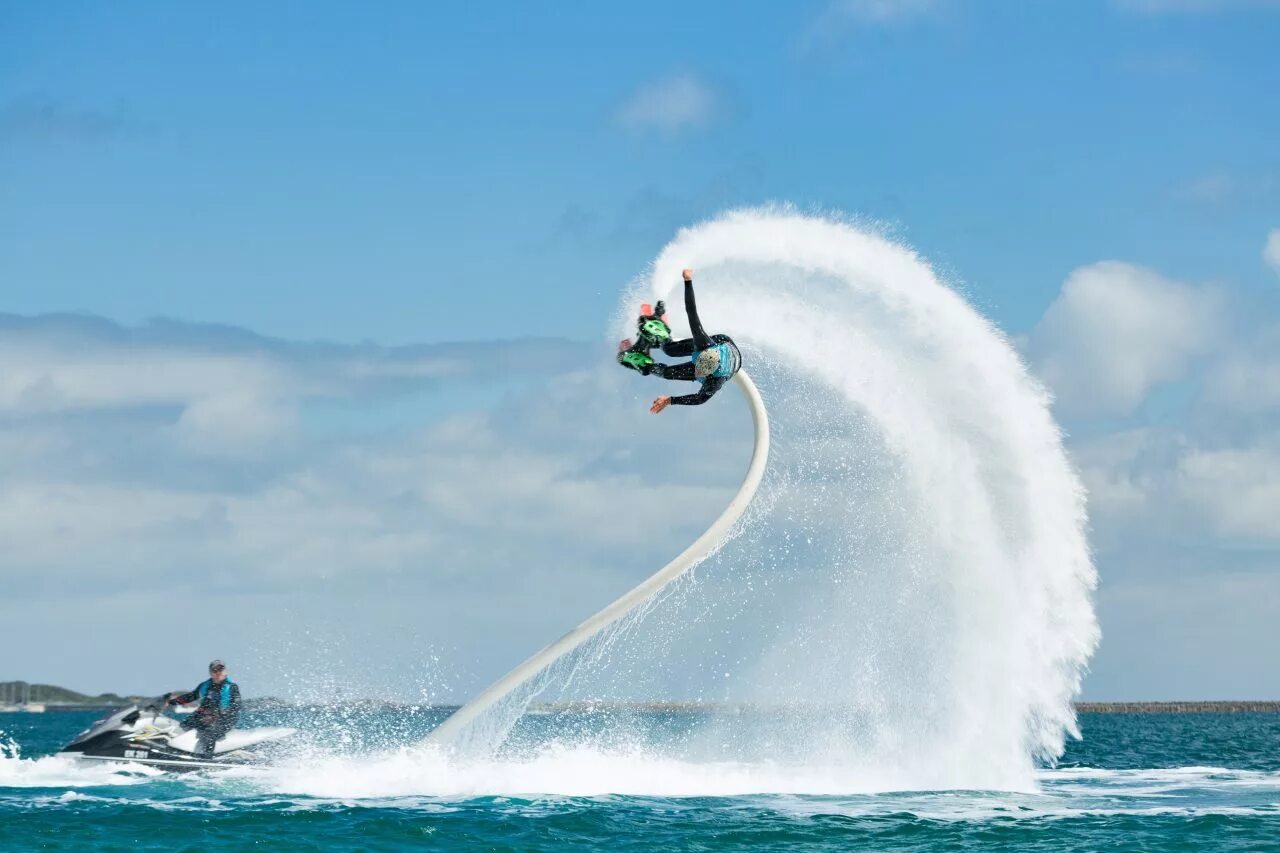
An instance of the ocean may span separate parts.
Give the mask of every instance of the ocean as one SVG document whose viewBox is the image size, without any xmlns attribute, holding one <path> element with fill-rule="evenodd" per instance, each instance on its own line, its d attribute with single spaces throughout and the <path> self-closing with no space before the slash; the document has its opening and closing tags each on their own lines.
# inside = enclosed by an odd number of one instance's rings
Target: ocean
<svg viewBox="0 0 1280 853">
<path fill-rule="evenodd" d="M 943 850 L 961 846 L 1033 850 L 1280 850 L 1280 714 L 1082 714 L 1080 741 L 1071 741 L 1058 766 L 1041 768 L 1027 791 L 864 790 L 865 781 L 820 767 L 687 760 L 652 749 L 640 740 L 583 746 L 579 725 L 568 716 L 528 716 L 507 755 L 466 765 L 453 765 L 416 744 L 440 717 L 439 711 L 348 708 L 247 713 L 245 724 L 309 723 L 300 745 L 271 767 L 183 774 L 84 766 L 51 755 L 99 714 L 67 710 L 0 716 L 0 850 L 210 850 L 255 848 L 309 850 L 477 849 L 484 850 L 814 849 Z M 626 730 L 671 733 L 673 711 L 629 712 Z M 553 736 L 560 728 L 578 733 L 563 742 Z"/>
</svg>

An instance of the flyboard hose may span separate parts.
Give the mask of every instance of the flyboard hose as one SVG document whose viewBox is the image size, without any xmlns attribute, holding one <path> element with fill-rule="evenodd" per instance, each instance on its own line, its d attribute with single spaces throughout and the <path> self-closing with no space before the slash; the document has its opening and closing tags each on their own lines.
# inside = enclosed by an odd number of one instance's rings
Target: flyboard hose
<svg viewBox="0 0 1280 853">
<path fill-rule="evenodd" d="M 749 405 L 754 425 L 754 447 L 749 466 L 740 488 L 726 509 L 696 541 L 659 571 L 563 636 L 526 660 L 460 708 L 429 734 L 425 742 L 429 744 L 450 744 L 466 726 L 525 682 L 563 656 L 584 644 L 602 630 L 626 616 L 671 582 L 714 551 L 749 506 L 759 486 L 766 466 L 770 440 L 768 416 L 756 386 L 745 371 L 739 371 L 735 378 Z"/>
</svg>

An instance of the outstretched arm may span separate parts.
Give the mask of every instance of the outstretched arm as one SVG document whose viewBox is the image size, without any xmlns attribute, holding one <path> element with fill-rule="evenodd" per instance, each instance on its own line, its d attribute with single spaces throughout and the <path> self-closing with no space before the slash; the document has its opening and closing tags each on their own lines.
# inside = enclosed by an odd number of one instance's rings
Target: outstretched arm
<svg viewBox="0 0 1280 853">
<path fill-rule="evenodd" d="M 671 405 L 701 405 L 710 399 L 727 381 L 716 377 L 706 377 L 697 393 L 672 398 Z"/>
<path fill-rule="evenodd" d="M 660 397 L 655 401 L 650 411 L 656 415 L 670 405 L 701 405 L 710 399 L 728 381 L 717 377 L 707 377 L 697 393 L 674 397 Z"/>
<path fill-rule="evenodd" d="M 712 343 L 703 328 L 697 312 L 692 280 L 693 269 L 684 269 L 682 273 L 684 280 L 684 288 L 685 306 L 693 340 L 696 350 L 702 350 L 708 348 Z"/>
</svg>

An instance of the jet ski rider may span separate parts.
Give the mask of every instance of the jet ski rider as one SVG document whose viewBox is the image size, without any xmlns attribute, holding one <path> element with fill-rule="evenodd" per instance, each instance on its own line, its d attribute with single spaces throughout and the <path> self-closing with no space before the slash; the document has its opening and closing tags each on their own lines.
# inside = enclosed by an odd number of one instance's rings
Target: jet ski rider
<svg viewBox="0 0 1280 853">
<path fill-rule="evenodd" d="M 180 725 L 185 729 L 196 728 L 198 742 L 197 755 L 203 759 L 213 758 L 216 744 L 237 722 L 241 704 L 239 686 L 228 679 L 226 664 L 221 660 L 214 660 L 209 665 L 209 678 L 188 693 L 171 693 L 168 697 L 168 705 L 184 705 L 199 701 L 199 707 Z"/>
</svg>

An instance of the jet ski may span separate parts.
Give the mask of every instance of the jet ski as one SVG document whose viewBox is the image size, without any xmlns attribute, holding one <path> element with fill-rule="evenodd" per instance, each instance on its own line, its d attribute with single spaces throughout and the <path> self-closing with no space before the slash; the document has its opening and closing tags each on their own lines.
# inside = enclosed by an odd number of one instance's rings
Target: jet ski
<svg viewBox="0 0 1280 853">
<path fill-rule="evenodd" d="M 294 735 L 297 729 L 284 727 L 263 727 L 231 730 L 217 742 L 213 758 L 207 759 L 197 756 L 197 731 L 183 728 L 177 719 L 166 715 L 167 697 L 161 696 L 141 706 L 134 705 L 121 709 L 102 719 L 81 733 L 57 754 L 85 760 L 147 765 L 167 770 L 192 770 L 233 767 L 262 762 L 271 745 Z"/>
</svg>

